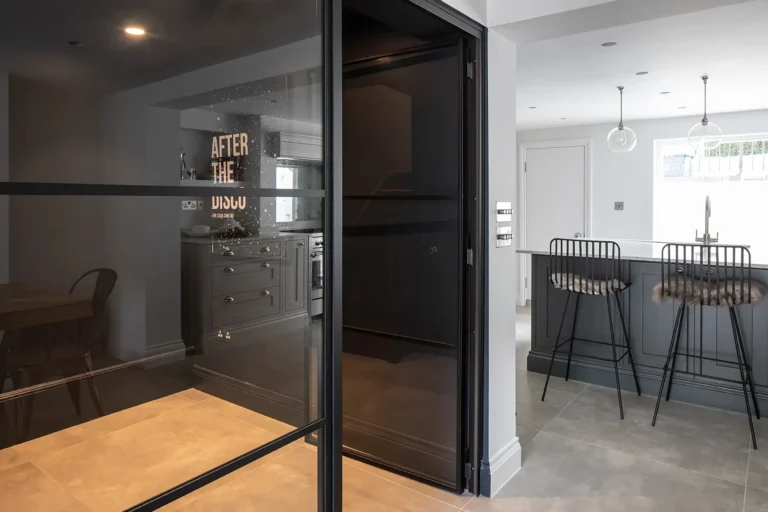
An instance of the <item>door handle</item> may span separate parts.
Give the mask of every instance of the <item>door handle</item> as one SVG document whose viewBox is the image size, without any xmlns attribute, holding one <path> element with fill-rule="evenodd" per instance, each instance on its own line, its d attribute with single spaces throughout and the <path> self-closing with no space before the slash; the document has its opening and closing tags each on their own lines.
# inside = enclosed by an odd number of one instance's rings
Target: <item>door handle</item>
<svg viewBox="0 0 768 512">
<path fill-rule="evenodd" d="M 271 266 L 269 263 L 265 263 L 260 266 L 264 269 L 268 269 L 272 267 Z"/>
<path fill-rule="evenodd" d="M 575 233 L 574 237 L 578 239 L 578 238 L 582 238 L 582 234 L 580 232 L 576 232 L 578 233 Z"/>
<path fill-rule="evenodd" d="M 223 256 L 230 257 L 234 256 L 234 252 L 232 251 L 227 251 L 223 253 Z"/>
<path fill-rule="evenodd" d="M 234 297 L 230 296 L 226 296 L 224 300 L 225 303 L 233 303 L 235 301 Z"/>
</svg>

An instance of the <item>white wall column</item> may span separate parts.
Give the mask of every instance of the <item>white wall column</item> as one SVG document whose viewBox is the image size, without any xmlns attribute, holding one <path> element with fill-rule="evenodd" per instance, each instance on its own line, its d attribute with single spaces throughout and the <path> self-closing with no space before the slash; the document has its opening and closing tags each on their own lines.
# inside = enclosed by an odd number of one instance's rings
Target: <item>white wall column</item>
<svg viewBox="0 0 768 512">
<path fill-rule="evenodd" d="M 489 202 L 489 286 L 488 301 L 489 327 L 487 348 L 485 425 L 486 431 L 481 479 L 482 494 L 493 496 L 521 468 L 521 448 L 516 433 L 516 385 L 515 308 L 517 269 L 515 247 L 495 248 L 496 201 L 512 202 L 513 210 L 517 210 L 516 141 L 516 82 L 517 46 L 491 27 L 488 32 L 488 114 L 489 174 L 488 178 Z M 511 223 L 515 231 L 515 222 Z"/>
</svg>

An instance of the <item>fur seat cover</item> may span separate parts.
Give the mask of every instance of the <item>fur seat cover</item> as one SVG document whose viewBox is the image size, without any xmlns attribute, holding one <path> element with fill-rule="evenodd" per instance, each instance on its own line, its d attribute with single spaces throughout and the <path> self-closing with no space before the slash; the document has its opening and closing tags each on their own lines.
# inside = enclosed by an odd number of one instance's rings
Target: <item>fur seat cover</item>
<svg viewBox="0 0 768 512">
<path fill-rule="evenodd" d="M 621 292 L 629 286 L 625 283 L 617 279 L 609 280 L 592 279 L 576 274 L 569 273 L 567 274 L 556 273 L 551 275 L 551 281 L 556 289 L 566 290 L 579 293 L 594 295 L 604 295 Z"/>
<path fill-rule="evenodd" d="M 728 307 L 750 303 L 755 304 L 761 301 L 766 295 L 766 287 L 762 284 L 752 280 L 751 291 L 746 281 L 742 287 L 741 280 L 722 280 L 709 282 L 694 278 L 681 276 L 678 280 L 672 279 L 667 283 L 665 283 L 662 292 L 662 283 L 658 283 L 654 288 L 653 297 L 654 301 L 660 303 L 672 300 L 680 300 L 689 305 L 697 305 L 701 304 L 719 307 Z"/>
</svg>

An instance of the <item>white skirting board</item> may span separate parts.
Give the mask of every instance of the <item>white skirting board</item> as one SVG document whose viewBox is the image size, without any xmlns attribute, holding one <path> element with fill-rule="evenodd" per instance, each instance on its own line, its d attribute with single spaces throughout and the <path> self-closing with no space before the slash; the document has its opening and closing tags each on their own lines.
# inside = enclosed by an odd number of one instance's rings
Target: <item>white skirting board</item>
<svg viewBox="0 0 768 512">
<path fill-rule="evenodd" d="M 522 463 L 522 449 L 518 438 L 515 438 L 492 457 L 488 465 L 485 476 L 488 480 L 487 484 L 481 484 L 482 491 L 484 495 L 491 497 L 495 496 L 514 476 L 521 469 Z"/>
</svg>

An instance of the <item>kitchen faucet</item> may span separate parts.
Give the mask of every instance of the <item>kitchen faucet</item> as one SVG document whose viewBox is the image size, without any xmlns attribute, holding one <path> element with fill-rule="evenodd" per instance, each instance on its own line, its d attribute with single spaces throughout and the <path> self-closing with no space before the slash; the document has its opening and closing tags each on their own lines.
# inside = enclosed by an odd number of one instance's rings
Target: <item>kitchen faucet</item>
<svg viewBox="0 0 768 512">
<path fill-rule="evenodd" d="M 709 223 L 711 215 L 711 200 L 708 194 L 705 201 L 705 230 L 703 236 L 701 237 L 698 236 L 698 230 L 696 230 L 696 234 L 695 241 L 701 243 L 705 245 L 709 245 L 713 243 L 718 243 L 719 239 L 719 231 L 715 237 L 712 237 L 709 230 Z"/>
</svg>

